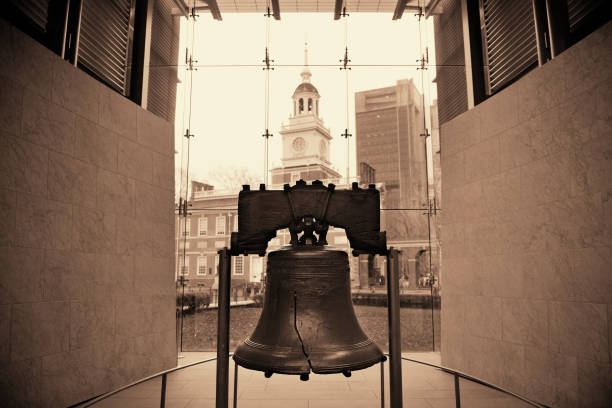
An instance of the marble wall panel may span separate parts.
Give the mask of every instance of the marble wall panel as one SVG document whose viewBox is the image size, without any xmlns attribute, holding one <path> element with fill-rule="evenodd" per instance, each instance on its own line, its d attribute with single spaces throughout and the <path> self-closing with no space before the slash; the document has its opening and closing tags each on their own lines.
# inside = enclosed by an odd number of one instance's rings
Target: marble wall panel
<svg viewBox="0 0 612 408">
<path fill-rule="evenodd" d="M 103 253 L 113 253 L 115 249 L 116 239 L 116 216 L 113 214 L 106 214 L 99 210 L 91 209 L 75 206 L 74 209 L 74 222 L 72 230 L 72 249 L 77 251 Z"/>
<path fill-rule="evenodd" d="M 91 208 L 95 208 L 96 204 L 96 186 L 97 168 L 87 163 L 59 153 L 49 152 L 48 171 L 48 195 L 50 199 Z"/>
<path fill-rule="evenodd" d="M 12 305 L 8 304 L 0 305 L 0 364 L 5 365 L 10 362 L 10 333 L 11 313 L 11 309 Z"/>
<path fill-rule="evenodd" d="M 27 408 L 41 406 L 42 402 L 41 393 L 42 365 L 41 359 L 31 359 L 11 363 L 0 367 L 0 393 L 3 397 L 3 404 L 10 407 Z"/>
<path fill-rule="evenodd" d="M 465 257 L 466 246 L 465 245 L 465 224 L 462 222 L 454 222 L 456 223 L 443 224 L 441 227 L 441 239 L 444 245 L 445 256 L 449 258 Z"/>
<path fill-rule="evenodd" d="M 150 112 L 145 110 L 139 109 L 137 113 L 137 142 L 157 152 L 170 157 L 174 157 L 174 133 L 173 126 L 166 121 Z"/>
<path fill-rule="evenodd" d="M 525 351 L 524 346 L 517 344 L 502 342 L 501 345 L 502 359 L 502 366 L 501 385 L 506 389 L 511 389 L 515 392 L 521 395 L 526 395 L 527 384 L 529 380 L 527 374 Z"/>
<path fill-rule="evenodd" d="M 152 223 L 148 221 L 138 220 L 132 217 L 117 216 L 116 245 L 116 252 L 119 254 L 152 256 Z"/>
<path fill-rule="evenodd" d="M 603 26 L 603 27 L 589 35 L 580 42 L 559 55 L 558 59 L 563 66 L 563 77 L 567 91 L 568 98 L 585 90 L 590 89 L 604 82 L 612 77 L 612 72 L 605 67 L 612 66 L 612 55 L 610 48 L 612 33 L 610 22 Z"/>
<path fill-rule="evenodd" d="M 0 36 L 11 41 L 0 41 L 0 78 L 4 84 L 0 99 L 0 237 L 0 386 L 3 403 L 8 406 L 68 406 L 176 364 L 173 235 L 173 126 L 141 109 L 80 70 L 63 61 L 42 46 L 1 20 Z M 136 219 L 136 180 L 153 183 L 145 194 L 152 199 L 147 220 Z M 135 274 L 146 269 L 152 286 L 144 293 L 136 293 Z M 119 144 L 130 140 L 137 141 L 121 151 Z M 153 236 L 158 254 L 169 256 L 153 258 Z M 163 223 L 157 231 L 152 231 L 154 222 Z M 135 343 L 145 348 L 136 351 Z"/>
<path fill-rule="evenodd" d="M 99 116 L 99 98 L 103 85 L 82 71 L 58 58 L 53 65 L 53 77 L 51 93 L 51 101 L 61 106 L 94 123 L 98 122 Z M 80 138 L 79 131 L 77 131 L 77 140 Z"/>
<path fill-rule="evenodd" d="M 86 300 L 70 302 L 70 350 L 76 350 L 102 343 L 113 341 L 115 334 L 115 313 L 114 300 L 111 298 L 96 298 L 95 301 Z"/>
<path fill-rule="evenodd" d="M 14 304 L 11 313 L 11 361 L 19 361 L 69 350 L 69 332 L 70 306 L 68 302 L 59 301 L 57 302 L 46 302 Z"/>
<path fill-rule="evenodd" d="M 546 63 L 546 70 L 535 70 L 518 82 L 516 88 L 519 102 L 518 117 L 519 121 L 524 121 L 539 115 L 566 100 L 567 96 L 566 84 L 560 83 L 559 78 L 562 78 L 564 73 L 564 60 L 554 59 Z"/>
<path fill-rule="evenodd" d="M 152 248 L 154 257 L 171 258 L 175 252 L 175 247 L 168 245 L 168 243 L 173 241 L 174 235 L 174 224 L 158 223 L 153 223 L 151 229 L 152 233 Z"/>
<path fill-rule="evenodd" d="M 576 151 L 572 151 L 570 155 L 570 168 L 572 177 L 571 182 L 571 191 L 574 195 L 582 192 L 589 194 L 600 192 L 606 192 L 612 189 L 612 178 L 609 176 L 612 171 L 612 143 L 608 133 L 593 139 L 585 143 Z"/>
<path fill-rule="evenodd" d="M 62 250 L 70 248 L 70 241 L 72 225 L 72 217 L 73 213 L 71 205 L 47 199 L 40 197 L 23 194 L 18 194 L 17 199 L 17 204 L 21 211 L 17 212 L 17 225 L 21 226 L 16 230 L 16 245 L 33 248 L 58 249 Z"/>
<path fill-rule="evenodd" d="M 153 176 L 152 180 L 153 184 L 159 187 L 170 190 L 174 190 L 174 158 L 166 155 L 164 155 L 154 152 L 153 155 Z"/>
<path fill-rule="evenodd" d="M 44 146 L 51 150 L 70 155 L 74 153 L 75 129 L 75 114 L 68 110 L 56 104 L 48 102 L 49 100 L 33 92 L 26 90 L 23 97 L 22 137 L 30 142 Z"/>
<path fill-rule="evenodd" d="M 612 388 L 610 374 L 610 366 L 607 364 L 603 364 L 584 359 L 578 359 L 578 407 L 589 408 L 604 408 L 608 407 L 612 398 Z M 607 392 L 601 392 L 601 390 L 607 390 Z"/>
<path fill-rule="evenodd" d="M 6 304 L 30 302 L 42 301 L 42 291 L 41 280 L 43 268 L 43 250 L 27 248 L 14 248 L 4 247 L 0 249 L 0 270 L 4 271 L 0 275 L 0 303 Z"/>
<path fill-rule="evenodd" d="M 15 240 L 16 226 L 16 209 L 17 193 L 4 189 L 0 189 L 0 247 L 8 246 L 12 246 Z"/>
<path fill-rule="evenodd" d="M 6 57 L 6 74 L 12 82 L 20 84 L 25 88 L 42 96 L 48 100 L 50 99 L 53 76 L 54 65 L 62 59 L 52 53 L 41 44 L 30 37 L 22 33 L 17 29 L 11 28 L 9 33 L 1 38 L 11 39 L 7 42 L 10 50 Z M 2 24 L 8 24 L 4 19 Z"/>
<path fill-rule="evenodd" d="M 8 133 L 0 131 L 0 152 L 3 158 L 0 170 L 2 176 L 2 180 L 0 186 L 10 189 L 35 195 L 46 196 L 47 190 L 48 154 L 47 149 L 20 139 L 12 137 Z"/>
<path fill-rule="evenodd" d="M 496 94 L 497 97 L 489 98 L 477 107 L 480 111 L 481 141 L 494 136 L 505 130 L 515 126 L 519 123 L 518 117 L 519 105 L 522 101 L 519 102 L 519 93 L 516 87 L 511 86 Z"/>
<path fill-rule="evenodd" d="M 442 295 L 465 299 L 465 332 L 458 332 L 442 301 L 442 361 L 452 362 L 461 370 L 495 383 L 500 381 L 512 391 L 521 392 L 538 401 L 556 407 L 601 406 L 609 400 L 612 326 L 610 315 L 612 285 L 610 244 L 612 240 L 611 168 L 612 94 L 612 73 L 608 68 L 612 60 L 612 22 L 604 26 L 548 63 L 528 74 L 468 112 L 443 125 L 441 132 L 449 147 L 446 154 L 442 145 L 442 170 L 445 199 L 442 229 Z M 479 140 L 461 134 L 462 129 L 479 128 Z M 473 204 L 480 199 L 484 204 Z"/>
<path fill-rule="evenodd" d="M 465 169 L 465 153 L 461 151 L 446 157 L 443 161 L 444 181 L 442 184 L 442 188 L 443 192 L 450 189 L 463 186 L 466 182 Z"/>
<path fill-rule="evenodd" d="M 117 135 L 89 120 L 77 117 L 76 122 L 75 151 L 75 157 L 82 160 L 107 170 L 116 171 L 118 157 L 117 148 Z"/>
<path fill-rule="evenodd" d="M 493 137 L 482 141 L 465 149 L 465 172 L 466 182 L 478 180 L 500 173 L 500 145 L 498 137 Z"/>
<path fill-rule="evenodd" d="M 478 378 L 487 379 L 487 381 L 493 384 L 501 384 L 502 378 L 503 365 L 499 363 L 503 362 L 503 353 L 500 341 L 481 337 L 467 335 L 464 338 L 464 371 Z M 492 362 L 497 362 L 497 364 L 492 364 Z"/>
<path fill-rule="evenodd" d="M 125 176 L 149 183 L 151 183 L 153 176 L 153 152 L 144 148 L 140 145 L 123 138 L 119 138 L 118 147 L 118 172 Z"/>
<path fill-rule="evenodd" d="M 555 374 L 552 369 L 553 364 L 548 350 L 529 346 L 524 346 L 525 370 L 524 374 L 525 382 L 524 395 L 533 400 L 549 406 L 553 406 L 553 386 Z"/>
<path fill-rule="evenodd" d="M 136 140 L 137 134 L 137 112 L 139 109 L 136 104 L 107 87 L 103 86 L 99 95 L 99 124 L 104 127 L 121 136 L 129 139 Z"/>
<path fill-rule="evenodd" d="M 0 77 L 0 79 L 4 85 L 3 87 L 3 91 L 0 95 L 0 128 L 5 132 L 14 136 L 19 136 L 21 132 L 22 104 L 23 94 L 23 88 L 19 85 L 14 84 L 4 78 Z"/>
<path fill-rule="evenodd" d="M 481 138 L 481 127 L 480 110 L 473 109 L 468 111 L 461 115 L 454 120 L 443 123 L 440 130 L 441 142 L 441 154 L 445 157 L 479 142 Z"/>
<path fill-rule="evenodd" d="M 609 355 L 607 321 L 607 310 L 606 305 L 590 303 L 570 302 L 549 302 L 550 323 L 550 349 L 567 355 L 576 356 L 580 359 L 587 359 L 609 364 Z"/>
<path fill-rule="evenodd" d="M 502 298 L 502 339 L 506 342 L 534 346 L 543 349 L 547 348 L 549 342 L 548 335 L 548 322 L 547 318 L 548 314 L 547 302 L 543 301 L 523 299 Z"/>
<path fill-rule="evenodd" d="M 485 296 L 468 296 L 466 299 L 466 332 L 471 335 L 494 340 L 502 340 L 502 303 L 500 298 Z"/>
<path fill-rule="evenodd" d="M 105 213 L 112 213 L 123 216 L 132 217 L 135 215 L 136 194 L 135 193 L 135 180 L 120 174 L 100 169 L 97 171 L 96 195 L 97 193 L 97 208 L 101 210 Z"/>
</svg>

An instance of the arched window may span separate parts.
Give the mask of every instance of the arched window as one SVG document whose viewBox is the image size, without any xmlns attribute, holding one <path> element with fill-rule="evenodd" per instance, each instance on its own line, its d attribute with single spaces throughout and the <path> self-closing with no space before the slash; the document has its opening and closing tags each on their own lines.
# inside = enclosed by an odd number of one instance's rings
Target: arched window
<svg viewBox="0 0 612 408">
<path fill-rule="evenodd" d="M 308 101 L 308 112 L 312 112 L 313 107 L 313 103 L 312 98 L 309 98 Z"/>
<path fill-rule="evenodd" d="M 300 98 L 299 101 L 299 113 L 302 113 L 304 110 L 304 102 L 302 98 Z"/>
</svg>

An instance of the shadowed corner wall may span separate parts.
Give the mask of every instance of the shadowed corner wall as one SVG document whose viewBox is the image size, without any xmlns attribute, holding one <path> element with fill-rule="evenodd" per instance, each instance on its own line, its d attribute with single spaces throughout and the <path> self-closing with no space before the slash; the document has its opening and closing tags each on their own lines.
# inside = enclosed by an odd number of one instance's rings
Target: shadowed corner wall
<svg viewBox="0 0 612 408">
<path fill-rule="evenodd" d="M 3 406 L 67 406 L 176 365 L 173 235 L 174 143 L 173 125 L 141 108 L 74 67 L 0 19 L 0 398 Z"/>
<path fill-rule="evenodd" d="M 457 369 L 554 407 L 605 407 L 612 399 L 612 84 L 612 23 L 608 23 L 574 46 L 481 104 L 444 124 L 441 129 L 444 208 L 442 231 L 444 301 L 442 311 L 442 365 Z"/>
</svg>

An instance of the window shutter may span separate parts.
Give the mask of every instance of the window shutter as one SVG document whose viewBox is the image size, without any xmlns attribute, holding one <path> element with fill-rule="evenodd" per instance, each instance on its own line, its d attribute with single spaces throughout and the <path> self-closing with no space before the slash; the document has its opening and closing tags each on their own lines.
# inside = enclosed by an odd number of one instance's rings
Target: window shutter
<svg viewBox="0 0 612 408">
<path fill-rule="evenodd" d="M 493 94 L 528 70 L 537 65 L 538 60 L 532 0 L 481 0 L 481 26 L 483 41 L 483 51 L 485 63 L 485 71 L 487 79 L 487 94 Z"/>
<path fill-rule="evenodd" d="M 94 75 L 121 94 L 126 95 L 126 86 L 131 0 L 109 0 L 105 1 L 83 0 L 78 57 L 78 66 Z"/>
<path fill-rule="evenodd" d="M 592 18 L 594 13 L 597 13 L 604 3 L 604 0 L 567 0 L 569 22 L 570 32 L 578 31 L 583 25 L 588 23 Z"/>
<path fill-rule="evenodd" d="M 9 0 L 9 3 L 30 19 L 30 20 L 41 32 L 45 32 L 47 28 L 49 0 L 31 0 L 26 2 L 17 0 Z"/>
</svg>

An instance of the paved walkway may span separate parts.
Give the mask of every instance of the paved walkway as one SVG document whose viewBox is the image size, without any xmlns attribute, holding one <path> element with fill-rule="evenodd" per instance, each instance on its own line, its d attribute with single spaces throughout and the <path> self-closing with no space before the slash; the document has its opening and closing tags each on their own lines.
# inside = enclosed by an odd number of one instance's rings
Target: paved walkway
<svg viewBox="0 0 612 408">
<path fill-rule="evenodd" d="M 267 380 L 262 373 L 239 368 L 238 385 L 238 408 L 380 408 L 380 365 L 354 372 L 349 379 L 341 375 L 311 375 L 308 382 L 301 382 L 298 376 L 274 375 Z M 403 360 L 402 369 L 404 408 L 455 408 L 454 377 L 437 369 Z M 215 408 L 215 379 L 216 365 L 213 361 L 172 373 L 167 380 L 166 408 Z M 521 408 L 530 406 L 521 401 L 481 385 L 460 380 L 461 408 Z M 157 378 L 131 388 L 94 406 L 97 407 L 131 407 L 138 408 L 159 407 L 161 379 Z M 404 353 L 405 357 L 440 365 L 440 353 Z M 185 352 L 178 364 L 183 365 L 215 356 L 215 353 Z M 389 388 L 387 371 L 385 375 L 385 387 L 386 407 L 388 407 Z M 230 397 L 233 392 L 233 361 L 230 360 Z M 388 362 L 384 366 L 388 370 Z M 233 402 L 230 398 L 230 408 Z"/>
</svg>

